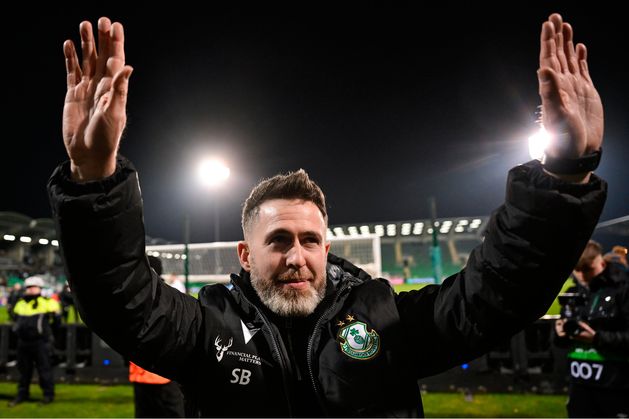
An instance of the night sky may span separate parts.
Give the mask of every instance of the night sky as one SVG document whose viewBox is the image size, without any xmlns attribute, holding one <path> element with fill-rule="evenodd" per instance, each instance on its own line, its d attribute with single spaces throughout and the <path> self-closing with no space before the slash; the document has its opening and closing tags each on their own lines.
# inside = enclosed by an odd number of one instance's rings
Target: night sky
<svg viewBox="0 0 629 419">
<path fill-rule="evenodd" d="M 528 1 L 507 3 L 503 9 L 443 2 L 439 8 L 366 6 L 358 2 L 343 6 L 301 3 L 293 8 L 219 9 L 210 3 L 167 2 L 170 8 L 160 8 L 157 1 L 133 8 L 89 6 L 28 10 L 3 16 L 3 127 L 0 211 L 17 211 L 35 218 L 51 216 L 44 184 L 55 166 L 66 158 L 61 136 L 61 117 L 65 88 L 65 72 L 62 45 L 65 38 L 78 42 L 79 21 L 105 15 L 125 25 L 127 63 L 133 66 L 128 105 L 129 123 L 120 149 L 139 169 L 144 202 L 147 235 L 181 242 L 184 213 L 191 214 L 192 242 L 213 241 L 214 200 L 218 200 L 222 240 L 240 240 L 240 208 L 252 186 L 260 179 L 304 167 L 327 193 L 331 224 L 394 221 L 429 217 L 428 196 L 436 196 L 439 217 L 487 215 L 503 201 L 507 169 L 529 160 L 527 138 L 534 130 L 540 25 L 552 11 L 558 11 L 573 25 L 576 41 L 588 45 L 590 71 L 606 110 L 604 154 L 598 173 L 609 181 L 610 195 L 601 221 L 629 214 L 629 162 L 627 25 L 619 6 Z M 221 154 L 233 173 L 221 190 L 208 191 L 194 181 L 197 158 L 206 153 Z"/>
</svg>

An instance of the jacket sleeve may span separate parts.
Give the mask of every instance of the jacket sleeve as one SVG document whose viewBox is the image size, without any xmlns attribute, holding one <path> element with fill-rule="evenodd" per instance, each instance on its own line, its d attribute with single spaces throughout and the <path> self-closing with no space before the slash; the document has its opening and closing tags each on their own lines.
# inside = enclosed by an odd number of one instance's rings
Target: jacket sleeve
<svg viewBox="0 0 629 419">
<path fill-rule="evenodd" d="M 538 160 L 511 169 L 508 179 L 505 203 L 493 213 L 486 229 L 483 243 L 473 250 L 465 267 L 461 272 L 446 279 L 440 286 L 430 285 L 419 290 L 399 294 L 397 300 L 402 325 L 414 354 L 418 377 L 431 375 L 475 358 L 496 344 L 505 340 L 545 313 L 575 265 L 597 222 L 606 198 L 606 183 L 593 174 L 588 184 L 565 183 L 544 173 Z"/>
<path fill-rule="evenodd" d="M 181 375 L 192 358 L 200 340 L 202 313 L 197 300 L 166 285 L 149 266 L 145 253 L 145 236 L 142 204 L 137 172 L 129 161 L 119 156 L 116 171 L 112 176 L 101 181 L 79 184 L 71 181 L 68 162 L 61 165 L 53 172 L 48 184 L 48 191 L 69 283 L 79 312 L 84 322 L 116 351 L 144 367 L 161 375 L 182 379 Z"/>
</svg>

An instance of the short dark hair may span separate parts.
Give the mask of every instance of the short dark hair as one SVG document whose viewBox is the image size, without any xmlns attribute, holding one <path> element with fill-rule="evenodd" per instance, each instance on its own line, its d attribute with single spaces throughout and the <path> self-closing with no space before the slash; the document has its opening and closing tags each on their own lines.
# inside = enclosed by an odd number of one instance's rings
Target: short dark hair
<svg viewBox="0 0 629 419">
<path fill-rule="evenodd" d="M 161 276 L 163 271 L 161 259 L 157 257 L 151 255 L 147 255 L 150 267 L 154 269 L 157 274 Z"/>
<path fill-rule="evenodd" d="M 589 267 L 592 263 L 596 257 L 603 254 L 602 250 L 602 246 L 597 242 L 593 240 L 589 240 L 581 256 L 576 265 L 575 270 L 580 272 Z"/>
<path fill-rule="evenodd" d="M 321 212 L 327 225 L 327 213 L 326 209 L 325 196 L 321 189 L 315 182 L 311 180 L 305 170 L 299 169 L 298 171 L 279 174 L 264 180 L 256 185 L 243 205 L 242 218 L 242 228 L 245 235 L 255 217 L 258 215 L 260 206 L 266 201 L 276 199 L 298 199 L 313 202 Z"/>
</svg>

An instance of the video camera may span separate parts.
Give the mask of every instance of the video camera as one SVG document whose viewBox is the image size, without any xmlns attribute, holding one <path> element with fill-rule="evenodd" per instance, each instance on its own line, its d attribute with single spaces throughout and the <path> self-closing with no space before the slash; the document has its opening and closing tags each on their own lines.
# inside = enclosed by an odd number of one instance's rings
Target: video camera
<svg viewBox="0 0 629 419">
<path fill-rule="evenodd" d="M 583 330 L 578 323 L 580 321 L 587 321 L 588 313 L 585 312 L 586 301 L 586 295 L 578 293 L 563 293 L 558 295 L 558 300 L 561 307 L 560 314 L 561 318 L 565 320 L 563 327 L 564 332 L 569 336 L 576 336 Z"/>
</svg>

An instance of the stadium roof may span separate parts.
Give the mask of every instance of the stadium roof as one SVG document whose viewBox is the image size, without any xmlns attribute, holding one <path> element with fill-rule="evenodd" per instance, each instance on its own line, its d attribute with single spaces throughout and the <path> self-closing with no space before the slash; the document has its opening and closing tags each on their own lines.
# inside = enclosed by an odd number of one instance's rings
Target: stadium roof
<svg viewBox="0 0 629 419">
<path fill-rule="evenodd" d="M 10 242 L 14 241 L 24 243 L 22 244 L 58 245 L 56 238 L 56 232 L 53 220 L 49 218 L 42 218 L 34 219 L 22 214 L 15 212 L 0 212 L 0 239 Z"/>
<path fill-rule="evenodd" d="M 417 219 L 411 220 L 390 222 L 354 224 L 330 226 L 328 230 L 328 238 L 357 237 L 362 235 L 375 234 L 386 240 L 389 238 L 403 239 L 406 237 L 410 239 L 431 240 L 433 229 L 433 225 L 431 219 Z M 477 239 L 481 236 L 485 226 L 489 218 L 488 216 L 472 217 L 442 218 L 435 220 L 434 227 L 438 228 L 439 238 Z"/>
</svg>

